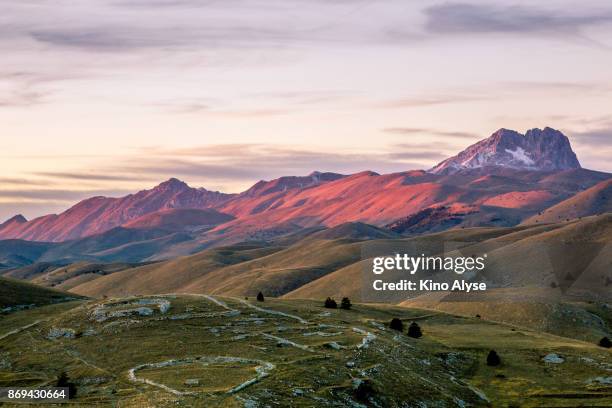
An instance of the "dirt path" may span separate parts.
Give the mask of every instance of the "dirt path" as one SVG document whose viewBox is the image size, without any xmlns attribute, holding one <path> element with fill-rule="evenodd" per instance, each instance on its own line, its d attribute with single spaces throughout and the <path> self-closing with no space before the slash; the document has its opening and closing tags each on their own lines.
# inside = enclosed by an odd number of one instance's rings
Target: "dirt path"
<svg viewBox="0 0 612 408">
<path fill-rule="evenodd" d="M 298 321 L 303 324 L 309 324 L 309 322 L 301 317 L 282 312 L 270 309 L 261 308 L 252 304 L 245 300 L 237 298 L 232 298 L 243 304 L 253 309 L 264 313 L 276 315 L 290 318 Z"/>
<path fill-rule="evenodd" d="M 0 340 L 4 340 L 6 338 L 19 333 L 32 327 L 44 321 L 45 320 L 38 320 L 34 322 L 25 326 L 20 327 L 2 335 L 0 335 Z"/>
</svg>

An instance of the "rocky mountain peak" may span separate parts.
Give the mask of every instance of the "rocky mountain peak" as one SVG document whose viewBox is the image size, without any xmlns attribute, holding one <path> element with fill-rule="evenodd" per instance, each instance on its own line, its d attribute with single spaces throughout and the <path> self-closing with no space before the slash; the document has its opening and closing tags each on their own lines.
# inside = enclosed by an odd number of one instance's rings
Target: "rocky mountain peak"
<svg viewBox="0 0 612 408">
<path fill-rule="evenodd" d="M 0 228 L 10 225 L 15 224 L 22 224 L 27 222 L 27 220 L 22 214 L 18 214 L 5 221 L 5 222 L 0 224 Z"/>
<path fill-rule="evenodd" d="M 189 186 L 184 182 L 176 178 L 171 178 L 164 182 L 163 182 L 154 188 L 155 191 L 179 191 L 184 190 L 189 188 Z"/>
<path fill-rule="evenodd" d="M 470 169 L 494 166 L 537 171 L 549 171 L 571 169 L 581 167 L 567 137 L 557 130 L 545 126 L 544 130 L 536 128 L 527 131 L 524 135 L 509 129 L 500 129 L 487 138 L 469 147 L 457 155 L 445 160 L 429 171 L 435 174 L 453 174 L 465 169 Z"/>
</svg>

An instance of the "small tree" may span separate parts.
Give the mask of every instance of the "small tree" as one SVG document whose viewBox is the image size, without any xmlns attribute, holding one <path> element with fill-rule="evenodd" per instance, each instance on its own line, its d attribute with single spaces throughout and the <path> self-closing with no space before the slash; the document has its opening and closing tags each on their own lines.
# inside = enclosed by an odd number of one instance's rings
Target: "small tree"
<svg viewBox="0 0 612 408">
<path fill-rule="evenodd" d="M 389 327 L 394 330 L 396 330 L 402 332 L 403 332 L 403 322 L 398 318 L 393 318 L 390 323 Z"/>
<path fill-rule="evenodd" d="M 422 332 L 420 327 L 416 322 L 412 322 L 409 327 L 408 332 L 408 336 L 415 338 L 419 338 L 422 337 Z"/>
<path fill-rule="evenodd" d="M 599 342 L 599 346 L 606 348 L 611 348 L 612 346 L 612 341 L 607 337 L 603 337 Z"/>
<path fill-rule="evenodd" d="M 501 364 L 501 360 L 499 356 L 496 351 L 492 350 L 488 353 L 487 360 L 487 365 L 490 366 L 498 366 Z"/>
<path fill-rule="evenodd" d="M 335 300 L 329 297 L 325 300 L 324 306 L 325 308 L 336 309 L 337 309 L 337 304 Z"/>
<path fill-rule="evenodd" d="M 70 382 L 69 378 L 65 372 L 61 372 L 58 378 L 56 383 L 56 387 L 61 388 L 68 388 L 68 395 L 69 399 L 75 398 L 77 393 L 77 389 L 75 384 L 71 382 Z"/>
<path fill-rule="evenodd" d="M 348 310 L 350 309 L 352 305 L 349 298 L 347 297 L 343 297 L 340 307 L 342 309 Z"/>
<path fill-rule="evenodd" d="M 375 392 L 371 380 L 367 379 L 361 381 L 354 387 L 353 394 L 357 400 L 364 402 L 369 402 L 370 399 Z"/>
<path fill-rule="evenodd" d="M 264 302 L 264 296 L 262 292 L 259 292 L 257 296 L 257 301 L 262 302 Z"/>
</svg>

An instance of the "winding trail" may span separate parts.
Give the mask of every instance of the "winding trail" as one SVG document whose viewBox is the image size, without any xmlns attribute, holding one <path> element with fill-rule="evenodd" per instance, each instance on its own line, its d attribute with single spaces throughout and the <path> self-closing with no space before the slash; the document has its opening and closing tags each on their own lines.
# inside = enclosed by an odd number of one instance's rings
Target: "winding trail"
<svg viewBox="0 0 612 408">
<path fill-rule="evenodd" d="M 232 298 L 251 308 L 264 313 L 275 315 L 286 317 L 296 320 L 303 324 L 309 324 L 309 322 L 301 317 L 282 312 L 270 309 L 261 308 L 252 304 L 245 300 L 237 298 Z"/>
<path fill-rule="evenodd" d="M 8 332 L 2 335 L 0 335 L 0 340 L 3 340 L 13 335 L 17 334 L 34 326 L 46 320 L 38 320 L 32 323 L 18 328 Z"/>
<path fill-rule="evenodd" d="M 227 310 L 235 312 L 240 312 L 236 309 L 234 309 L 230 307 L 224 302 L 209 295 L 200 295 L 200 296 L 205 298 L 223 308 Z"/>
<path fill-rule="evenodd" d="M 299 344 L 287 339 L 273 335 L 265 333 L 261 333 L 263 337 L 275 340 L 282 344 L 290 345 L 297 348 L 310 352 L 314 352 L 310 347 L 305 345 Z"/>
</svg>

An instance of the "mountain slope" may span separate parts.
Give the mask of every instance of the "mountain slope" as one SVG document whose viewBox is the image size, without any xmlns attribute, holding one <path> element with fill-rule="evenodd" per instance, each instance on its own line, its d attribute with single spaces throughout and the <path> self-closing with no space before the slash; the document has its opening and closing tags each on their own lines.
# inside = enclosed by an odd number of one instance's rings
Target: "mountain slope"
<svg viewBox="0 0 612 408">
<path fill-rule="evenodd" d="M 17 306 L 37 305 L 42 305 L 76 299 L 82 298 L 82 296 L 43 287 L 27 282 L 8 278 L 0 277 L 0 309 L 9 308 Z"/>
<path fill-rule="evenodd" d="M 76 293 L 93 295 L 92 296 L 179 292 L 183 291 L 185 287 L 213 271 L 235 264 L 266 256 L 282 249 L 274 247 L 261 247 L 253 245 L 236 245 L 236 246 L 208 249 L 190 256 L 177 258 L 167 261 L 119 271 L 76 286 L 71 289 Z"/>
<path fill-rule="evenodd" d="M 200 189 L 195 189 L 176 179 L 171 179 L 150 190 L 145 190 L 120 198 L 95 197 L 82 201 L 59 215 L 48 215 L 20 224 L 18 228 L 0 229 L 0 239 L 17 238 L 29 240 L 57 242 L 80 238 L 104 232 L 147 214 L 167 209 L 180 208 L 207 208 L 227 200 L 231 195 Z"/>
<path fill-rule="evenodd" d="M 209 228 L 233 220 L 233 216 L 221 213 L 213 209 L 167 209 L 147 214 L 123 224 L 124 228 L 148 229 L 152 228 L 173 231 L 180 231 L 191 228 Z"/>
<path fill-rule="evenodd" d="M 95 296 L 108 295 L 112 296 L 130 293 L 184 292 L 189 293 L 219 293 L 237 295 L 247 294 L 254 295 L 261 291 L 269 295 L 281 295 L 359 259 L 361 251 L 360 243 L 374 238 L 398 237 L 393 234 L 372 226 L 356 223 L 349 223 L 308 235 L 287 247 L 246 244 L 208 249 L 190 256 L 178 258 L 112 274 L 74 288 L 74 292 Z"/>
<path fill-rule="evenodd" d="M 153 259 L 189 253 L 211 246 L 228 245 L 247 240 L 268 240 L 309 227 L 331 227 L 348 222 L 360 222 L 378 226 L 391 225 L 397 233 L 418 234 L 455 228 L 485 226 L 513 226 L 611 176 L 610 174 L 581 169 L 567 138 L 555 129 L 531 129 L 523 135 L 513 131 L 502 129 L 435 167 L 429 172 L 417 170 L 382 175 L 369 171 L 348 175 L 315 172 L 303 177 L 286 176 L 268 181 L 261 181 L 242 193 L 232 195 L 192 188 L 179 180 L 171 179 L 154 188 L 121 198 L 96 197 L 83 201 L 61 214 L 44 216 L 30 221 L 17 217 L 4 224 L 0 232 L 0 238 L 56 241 L 77 240 L 108 232 L 114 228 L 146 229 L 189 234 L 193 239 L 190 244 L 179 243 Z"/>
<path fill-rule="evenodd" d="M 55 244 L 42 242 L 32 242 L 20 240 L 0 240 L 0 264 L 4 265 L 4 268 L 8 268 L 19 267 L 31 264 L 37 261 L 42 255 L 55 246 Z"/>
<path fill-rule="evenodd" d="M 5 235 L 10 236 L 21 228 L 23 224 L 27 223 L 27 219 L 23 215 L 19 214 L 15 216 L 0 224 L 0 234 L 7 234 Z"/>
<path fill-rule="evenodd" d="M 542 223 L 551 223 L 583 217 L 596 214 L 608 213 L 612 213 L 612 178 L 596 184 L 596 185 L 569 198 L 545 210 L 539 214 L 531 217 L 524 222 L 525 224 Z"/>
</svg>

